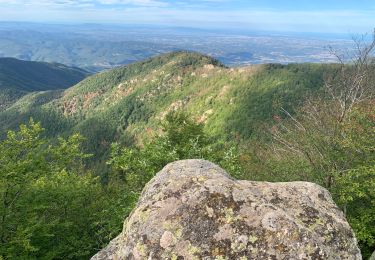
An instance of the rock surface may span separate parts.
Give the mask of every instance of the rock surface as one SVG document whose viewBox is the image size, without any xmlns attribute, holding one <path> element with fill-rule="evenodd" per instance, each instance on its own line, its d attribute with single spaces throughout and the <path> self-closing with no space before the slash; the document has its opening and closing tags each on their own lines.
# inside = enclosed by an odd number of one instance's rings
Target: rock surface
<svg viewBox="0 0 375 260">
<path fill-rule="evenodd" d="M 148 183 L 143 192 L 137 206 L 125 222 L 123 232 L 104 249 L 91 259 L 99 259 L 187 259 L 314 259 L 362 259 L 353 233 L 343 214 L 332 200 L 328 191 L 315 184 L 303 182 L 283 183 L 275 183 L 240 181 L 233 180 L 227 173 L 217 166 L 204 160 L 186 160 L 169 164 Z"/>
</svg>

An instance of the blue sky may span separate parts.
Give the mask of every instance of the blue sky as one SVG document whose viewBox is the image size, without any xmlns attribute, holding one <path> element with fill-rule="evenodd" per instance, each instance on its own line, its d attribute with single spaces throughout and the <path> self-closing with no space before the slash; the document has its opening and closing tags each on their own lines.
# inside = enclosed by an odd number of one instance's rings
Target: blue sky
<svg viewBox="0 0 375 260">
<path fill-rule="evenodd" d="M 308 0 L 193 0 L 0 0 L 0 21 L 22 21 L 68 23 L 85 23 L 89 22 L 100 23 L 133 24 L 144 24 L 212 28 L 282 31 L 313 32 L 362 33 L 371 31 L 375 26 L 375 0 L 369 0 Z"/>
</svg>

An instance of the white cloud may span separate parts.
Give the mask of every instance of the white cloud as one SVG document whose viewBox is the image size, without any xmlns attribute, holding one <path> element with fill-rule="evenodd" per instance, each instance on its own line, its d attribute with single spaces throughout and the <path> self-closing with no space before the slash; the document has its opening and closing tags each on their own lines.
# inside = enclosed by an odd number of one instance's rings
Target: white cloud
<svg viewBox="0 0 375 260">
<path fill-rule="evenodd" d="M 103 0 L 0 0 L 0 4 L 5 5 L 36 6 L 41 6 L 39 5 L 48 6 L 75 6 L 84 4 L 85 5 L 90 5 L 95 6 L 99 4 L 104 5 L 124 5 L 139 6 L 160 7 L 165 6 L 168 4 L 160 0 Z"/>
<path fill-rule="evenodd" d="M 168 4 L 165 2 L 154 0 L 97 0 L 96 2 L 101 4 L 110 5 L 127 5 L 142 6 L 159 7 L 163 6 L 167 6 Z"/>
</svg>

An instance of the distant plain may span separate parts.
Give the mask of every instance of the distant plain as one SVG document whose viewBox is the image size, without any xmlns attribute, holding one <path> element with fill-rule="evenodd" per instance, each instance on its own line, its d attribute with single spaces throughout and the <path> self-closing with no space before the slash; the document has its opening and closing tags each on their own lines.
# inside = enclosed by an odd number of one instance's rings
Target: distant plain
<svg viewBox="0 0 375 260">
<path fill-rule="evenodd" d="M 179 50 L 196 51 L 218 59 L 227 66 L 240 66 L 252 64 L 271 63 L 324 63 L 336 61 L 328 51 L 329 46 L 339 50 L 348 49 L 353 46 L 350 34 L 290 33 L 251 31 L 208 30 L 176 27 L 108 25 L 92 24 L 71 25 L 67 24 L 51 24 L 0 22 L 0 57 L 12 57 L 24 60 L 57 62 L 72 66 L 76 66 L 94 72 L 142 60 L 156 55 Z"/>
</svg>

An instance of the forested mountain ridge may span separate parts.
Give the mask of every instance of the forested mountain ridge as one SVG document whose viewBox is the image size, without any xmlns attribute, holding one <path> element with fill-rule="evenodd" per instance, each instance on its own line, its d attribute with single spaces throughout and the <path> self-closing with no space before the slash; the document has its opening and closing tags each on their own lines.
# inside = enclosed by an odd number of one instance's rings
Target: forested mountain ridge
<svg viewBox="0 0 375 260">
<path fill-rule="evenodd" d="M 25 61 L 12 58 L 0 58 L 0 110 L 3 109 L 18 98 L 30 92 L 63 89 L 70 87 L 83 79 L 88 75 L 87 71 L 74 67 L 69 67 L 62 64 L 56 63 Z"/>
<path fill-rule="evenodd" d="M 0 120 L 5 123 L 1 126 L 0 132 L 15 127 L 20 123 L 25 122 L 31 117 L 41 122 L 49 135 L 77 132 L 81 132 L 86 138 L 90 151 L 97 153 L 108 149 L 108 145 L 115 140 L 127 143 L 142 143 L 143 139 L 158 132 L 160 120 L 170 111 L 180 109 L 190 112 L 200 122 L 204 122 L 209 132 L 224 139 L 236 137 L 247 139 L 256 136 L 265 121 L 272 121 L 273 116 L 280 114 L 280 107 L 290 110 L 302 103 L 305 96 L 318 90 L 322 85 L 323 73 L 330 67 L 326 65 L 303 64 L 279 65 L 262 65 L 237 68 L 227 68 L 215 59 L 197 53 L 185 52 L 174 52 L 122 67 L 120 67 L 91 76 L 63 92 L 39 92 L 28 95 L 0 114 Z"/>
</svg>

